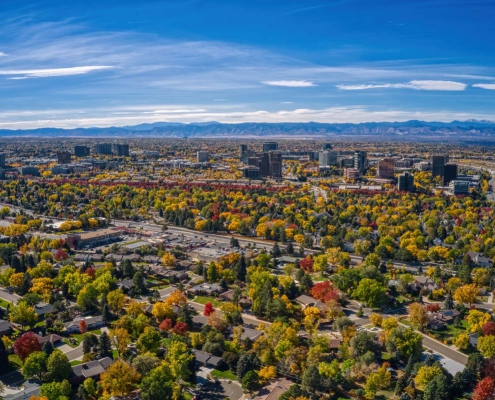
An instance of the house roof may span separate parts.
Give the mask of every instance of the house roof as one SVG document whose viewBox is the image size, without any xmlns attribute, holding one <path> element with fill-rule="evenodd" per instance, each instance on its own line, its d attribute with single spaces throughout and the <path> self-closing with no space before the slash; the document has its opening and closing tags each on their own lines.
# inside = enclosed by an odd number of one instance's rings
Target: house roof
<svg viewBox="0 0 495 400">
<path fill-rule="evenodd" d="M 12 328 L 11 323 L 9 321 L 5 320 L 0 320 L 0 332 L 4 332 Z"/>
<path fill-rule="evenodd" d="M 41 345 L 42 345 L 47 342 L 49 342 L 53 344 L 58 342 L 62 340 L 63 339 L 61 336 L 54 334 L 50 334 L 45 336 L 41 336 L 36 334 L 38 341 Z"/>
<path fill-rule="evenodd" d="M 34 307 L 36 314 L 41 315 L 45 315 L 43 314 L 49 313 L 53 311 L 53 305 L 44 303 L 39 303 L 38 305 L 34 306 Z"/>
<path fill-rule="evenodd" d="M 93 377 L 99 375 L 105 371 L 114 361 L 108 357 L 102 359 L 98 360 L 94 360 L 89 362 L 73 366 L 72 366 L 71 370 L 73 376 L 78 377 L 85 377 L 83 378 Z"/>
</svg>

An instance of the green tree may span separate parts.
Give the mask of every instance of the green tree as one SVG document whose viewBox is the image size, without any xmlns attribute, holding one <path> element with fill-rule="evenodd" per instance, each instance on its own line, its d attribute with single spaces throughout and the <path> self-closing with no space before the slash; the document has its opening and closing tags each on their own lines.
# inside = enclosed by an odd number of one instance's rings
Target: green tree
<svg viewBox="0 0 495 400">
<path fill-rule="evenodd" d="M 98 342 L 98 356 L 101 358 L 108 357 L 112 357 L 111 341 L 107 333 L 103 332 L 100 336 Z"/>
<path fill-rule="evenodd" d="M 359 284 L 353 293 L 353 297 L 364 302 L 368 306 L 372 308 L 378 308 L 385 304 L 387 298 L 386 295 L 386 289 L 383 284 L 377 281 L 372 279 L 364 278 L 359 283 Z"/>
<path fill-rule="evenodd" d="M 49 399 L 47 400 L 62 400 L 69 399 L 71 395 L 72 390 L 71 386 L 67 380 L 63 380 L 62 382 L 55 382 L 45 383 L 41 385 L 40 390 L 40 395 Z"/>
<path fill-rule="evenodd" d="M 160 347 L 160 343 L 162 338 L 159 332 L 155 328 L 151 327 L 147 327 L 144 331 L 139 337 L 136 343 L 136 347 L 140 353 L 147 353 L 147 352 L 151 353 L 156 354 Z"/>
<path fill-rule="evenodd" d="M 48 378 L 53 381 L 60 382 L 69 377 L 71 370 L 71 366 L 69 361 L 66 355 L 59 350 L 55 350 L 48 358 L 47 365 L 46 369 Z"/>
<path fill-rule="evenodd" d="M 386 340 L 386 347 L 389 352 L 398 352 L 399 357 L 405 360 L 412 356 L 416 359 L 419 357 L 422 351 L 422 336 L 418 333 L 414 332 L 414 330 L 401 326 L 399 326 L 391 331 Z"/>
<path fill-rule="evenodd" d="M 25 302 L 21 302 L 17 305 L 10 308 L 9 317 L 10 321 L 21 325 L 24 330 L 24 326 L 30 327 L 34 326 L 38 320 L 38 316 L 36 313 L 34 308 L 29 306 Z"/>
<path fill-rule="evenodd" d="M 141 383 L 141 391 L 143 400 L 167 400 L 172 398 L 174 391 L 174 381 L 170 370 L 167 365 L 161 364 L 150 372 L 149 374 L 145 375 Z"/>
<path fill-rule="evenodd" d="M 24 362 L 22 370 L 23 375 L 26 379 L 30 379 L 34 378 L 43 381 L 46 373 L 47 360 L 48 358 L 44 352 L 38 351 L 29 355 Z"/>
<path fill-rule="evenodd" d="M 242 385 L 243 389 L 247 390 L 251 393 L 258 389 L 260 386 L 257 373 L 256 372 L 251 370 L 252 371 L 248 371 L 246 375 L 242 378 Z"/>
</svg>

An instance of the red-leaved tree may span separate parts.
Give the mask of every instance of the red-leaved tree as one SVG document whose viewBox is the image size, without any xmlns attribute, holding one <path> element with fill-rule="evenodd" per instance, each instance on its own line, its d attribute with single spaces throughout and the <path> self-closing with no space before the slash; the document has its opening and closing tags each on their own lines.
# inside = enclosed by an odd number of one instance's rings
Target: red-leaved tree
<svg viewBox="0 0 495 400">
<path fill-rule="evenodd" d="M 182 336 L 186 336 L 188 331 L 188 327 L 187 323 L 183 322 L 177 322 L 173 329 L 173 333 Z"/>
<path fill-rule="evenodd" d="M 440 311 L 440 305 L 437 303 L 433 303 L 435 304 L 429 304 L 426 306 L 426 310 L 429 312 L 433 312 L 432 313 Z"/>
<path fill-rule="evenodd" d="M 163 332 L 169 332 L 172 327 L 172 320 L 170 319 L 165 319 L 160 323 L 159 328 L 159 330 Z"/>
<path fill-rule="evenodd" d="M 314 261 L 313 260 L 310 256 L 308 256 L 299 262 L 299 266 L 303 269 L 308 273 L 311 273 L 313 270 Z"/>
<path fill-rule="evenodd" d="M 212 314 L 215 310 L 212 304 L 212 303 L 209 302 L 205 304 L 203 315 L 208 317 L 208 316 Z"/>
<path fill-rule="evenodd" d="M 486 336 L 495 335 L 495 322 L 489 321 L 482 326 L 482 332 L 483 336 Z"/>
<path fill-rule="evenodd" d="M 334 300 L 339 301 L 339 293 L 328 280 L 323 282 L 316 283 L 313 287 L 311 291 L 311 295 L 316 299 L 326 303 L 330 300 Z"/>
<path fill-rule="evenodd" d="M 56 259 L 54 260 L 61 261 L 66 260 L 68 258 L 68 254 L 61 248 L 59 248 L 56 253 L 54 258 Z"/>
<path fill-rule="evenodd" d="M 83 334 L 87 332 L 88 328 L 87 324 L 85 320 L 81 320 L 78 325 L 79 330 L 81 334 Z"/>
<path fill-rule="evenodd" d="M 32 353 L 37 351 L 41 351 L 42 347 L 38 339 L 37 335 L 32 332 L 27 332 L 18 338 L 14 343 L 14 350 L 18 357 L 23 361 Z"/>
<path fill-rule="evenodd" d="M 493 399 L 494 391 L 495 387 L 495 383 L 493 379 L 489 377 L 486 377 L 478 383 L 474 391 L 472 396 L 472 400 L 489 400 Z"/>
</svg>

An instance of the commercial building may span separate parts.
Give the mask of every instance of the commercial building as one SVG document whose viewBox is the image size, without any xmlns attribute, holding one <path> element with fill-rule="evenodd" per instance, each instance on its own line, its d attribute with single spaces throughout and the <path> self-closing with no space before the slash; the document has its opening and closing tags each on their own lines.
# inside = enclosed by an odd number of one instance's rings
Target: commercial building
<svg viewBox="0 0 495 400">
<path fill-rule="evenodd" d="M 73 235 L 73 239 L 78 242 L 74 242 L 76 246 L 80 248 L 85 246 L 89 246 L 100 245 L 112 242 L 117 240 L 121 235 L 121 231 L 117 230 L 109 229 L 100 229 L 95 231 L 82 233 L 81 234 Z"/>
<path fill-rule="evenodd" d="M 112 152 L 114 155 L 121 156 L 129 156 L 129 144 L 112 144 Z"/>
<path fill-rule="evenodd" d="M 5 158 L 5 153 L 0 153 L 0 167 L 5 167 L 5 162 L 6 156 Z"/>
<path fill-rule="evenodd" d="M 442 155 L 434 155 L 432 158 L 432 176 L 434 177 L 441 176 L 439 177 L 444 177 L 445 169 L 445 165 L 448 161 L 448 156 Z"/>
<path fill-rule="evenodd" d="M 269 154 L 270 176 L 273 178 L 278 179 L 282 178 L 282 153 L 278 151 L 270 151 Z"/>
<path fill-rule="evenodd" d="M 405 172 L 407 173 L 400 174 L 398 178 L 398 190 L 401 191 L 409 192 L 413 192 L 415 191 L 414 182 L 414 177 L 412 174 Z"/>
<path fill-rule="evenodd" d="M 453 180 L 449 183 L 449 188 L 452 194 L 455 195 L 465 195 L 469 194 L 470 182 L 467 181 Z"/>
<path fill-rule="evenodd" d="M 242 159 L 247 151 L 248 151 L 248 146 L 245 144 L 241 144 L 239 147 L 239 158 Z"/>
<path fill-rule="evenodd" d="M 350 180 L 355 180 L 360 178 L 361 174 L 360 170 L 356 168 L 345 168 L 344 171 L 344 178 Z"/>
<path fill-rule="evenodd" d="M 208 151 L 198 151 L 197 154 L 197 162 L 200 163 L 204 162 L 208 162 L 209 158 L 209 154 Z"/>
<path fill-rule="evenodd" d="M 269 141 L 271 142 L 264 142 L 263 145 L 263 153 L 267 153 L 271 151 L 275 151 L 278 150 L 278 143 L 273 141 Z"/>
<path fill-rule="evenodd" d="M 112 153 L 112 144 L 110 143 L 100 143 L 95 146 L 95 153 L 105 155 L 111 155 Z"/>
<path fill-rule="evenodd" d="M 58 164 L 70 164 L 72 160 L 72 156 L 70 152 L 58 152 L 57 155 Z"/>
<path fill-rule="evenodd" d="M 74 153 L 76 157 L 85 157 L 90 155 L 90 149 L 88 146 L 78 145 L 74 147 Z"/>
<path fill-rule="evenodd" d="M 326 151 L 328 150 L 319 152 L 319 156 L 318 158 L 320 167 L 321 166 L 325 166 L 336 165 L 337 163 L 337 152 L 333 151 Z"/>
<path fill-rule="evenodd" d="M 362 174 L 367 168 L 367 152 L 363 151 L 356 151 L 354 154 L 354 168 L 359 170 Z"/>
<path fill-rule="evenodd" d="M 23 176 L 29 175 L 34 176 L 39 176 L 39 170 L 37 167 L 33 166 L 25 166 L 18 168 L 19 173 Z"/>
<path fill-rule="evenodd" d="M 456 180 L 458 175 L 458 168 L 457 164 L 445 164 L 444 169 L 444 186 L 448 185 L 451 181 Z"/>
<path fill-rule="evenodd" d="M 385 158 L 377 162 L 377 177 L 381 179 L 389 179 L 394 178 L 395 166 L 395 160 L 392 158 Z"/>
<path fill-rule="evenodd" d="M 329 143 L 325 143 L 324 145 L 323 143 L 322 149 L 323 151 L 330 150 L 332 149 L 332 145 Z"/>
<path fill-rule="evenodd" d="M 261 178 L 260 169 L 260 168 L 256 166 L 249 165 L 247 166 L 242 168 L 241 170 L 243 174 L 243 178 L 255 180 L 259 180 Z"/>
</svg>

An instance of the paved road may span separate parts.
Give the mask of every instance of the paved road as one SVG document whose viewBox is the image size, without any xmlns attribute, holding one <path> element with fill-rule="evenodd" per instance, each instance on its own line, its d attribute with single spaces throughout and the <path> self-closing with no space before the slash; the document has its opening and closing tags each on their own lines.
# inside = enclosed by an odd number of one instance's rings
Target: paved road
<svg viewBox="0 0 495 400">
<path fill-rule="evenodd" d="M 78 359 L 78 358 L 83 357 L 84 353 L 83 352 L 83 347 L 81 343 L 79 346 L 73 349 L 66 353 L 65 353 L 69 360 L 70 361 L 72 361 Z"/>
<path fill-rule="evenodd" d="M 6 301 L 16 304 L 18 300 L 21 296 L 18 295 L 14 293 L 10 293 L 7 291 L 1 288 L 0 289 L 0 298 L 4 299 Z"/>
<path fill-rule="evenodd" d="M 427 336 L 423 335 L 423 346 L 431 350 L 455 361 L 465 366 L 469 357 Z"/>
</svg>

